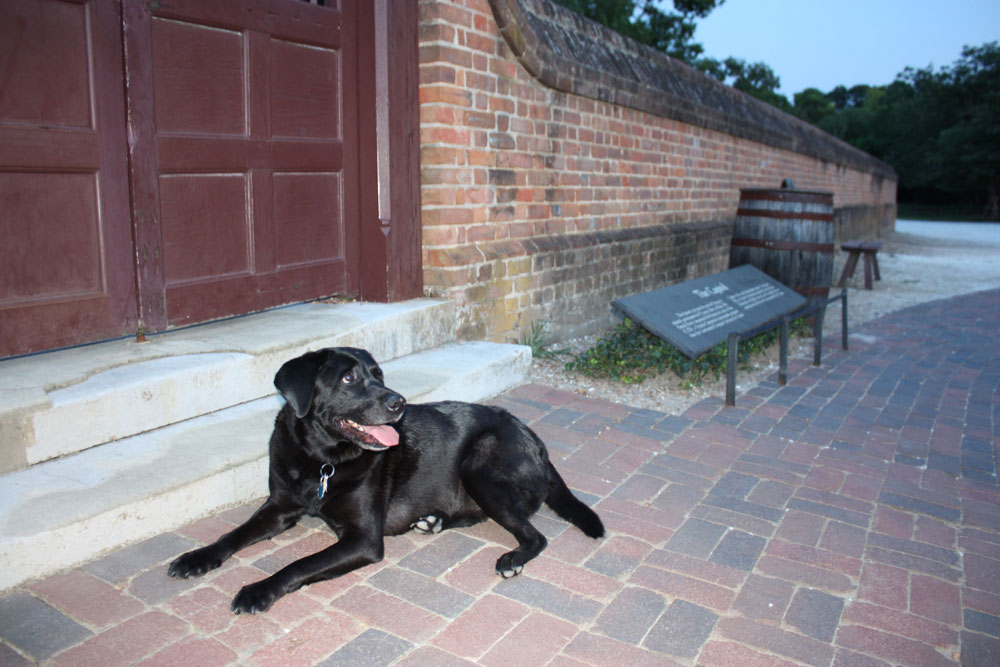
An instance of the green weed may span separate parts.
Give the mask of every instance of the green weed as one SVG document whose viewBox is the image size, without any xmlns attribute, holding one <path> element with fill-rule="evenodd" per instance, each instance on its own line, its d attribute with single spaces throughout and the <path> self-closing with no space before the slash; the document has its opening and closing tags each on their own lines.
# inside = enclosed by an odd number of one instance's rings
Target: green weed
<svg viewBox="0 0 1000 667">
<path fill-rule="evenodd" d="M 626 384 L 635 384 L 670 370 L 684 380 L 687 387 L 699 385 L 707 378 L 718 379 L 725 373 L 728 361 L 728 351 L 726 343 L 721 343 L 696 359 L 690 359 L 673 346 L 651 334 L 627 318 L 588 349 L 567 363 L 566 368 L 594 378 L 610 378 Z M 747 370 L 751 360 L 779 341 L 779 332 L 777 328 L 740 342 L 738 350 L 738 365 Z M 804 319 L 799 319 L 790 324 L 790 337 L 810 335 L 810 330 Z"/>
</svg>

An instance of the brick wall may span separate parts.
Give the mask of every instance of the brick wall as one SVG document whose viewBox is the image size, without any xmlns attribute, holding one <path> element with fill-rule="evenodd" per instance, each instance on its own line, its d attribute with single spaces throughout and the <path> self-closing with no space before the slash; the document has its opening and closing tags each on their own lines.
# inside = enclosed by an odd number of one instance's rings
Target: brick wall
<svg viewBox="0 0 1000 667">
<path fill-rule="evenodd" d="M 543 319 L 557 338 L 592 332 L 612 322 L 609 303 L 616 297 L 727 269 L 730 233 L 742 187 L 777 187 L 784 178 L 792 178 L 800 189 L 834 191 L 834 205 L 853 236 L 878 234 L 894 222 L 896 178 L 891 168 L 805 124 L 543 0 L 422 0 L 420 7 L 420 138 L 424 284 L 428 294 L 456 300 L 461 337 L 508 341 Z"/>
</svg>

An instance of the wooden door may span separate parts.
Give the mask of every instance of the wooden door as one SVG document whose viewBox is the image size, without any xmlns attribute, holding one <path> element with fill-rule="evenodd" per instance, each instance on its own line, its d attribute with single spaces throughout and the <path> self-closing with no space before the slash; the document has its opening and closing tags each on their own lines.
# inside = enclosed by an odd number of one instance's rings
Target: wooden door
<svg viewBox="0 0 1000 667">
<path fill-rule="evenodd" d="M 126 170 L 126 147 L 121 69 L 120 13 L 115 0 L 3 0 L 0 4 L 0 357 L 134 333 L 136 324 L 131 231 Z"/>
<path fill-rule="evenodd" d="M 124 31 L 132 201 L 136 246 L 140 325 L 157 330 L 334 294 L 357 294 L 357 223 L 348 224 L 358 207 L 356 169 L 344 165 L 357 165 L 355 84 L 357 55 L 354 2 L 319 6 L 293 0 L 236 0 L 229 2 L 124 0 Z"/>
</svg>

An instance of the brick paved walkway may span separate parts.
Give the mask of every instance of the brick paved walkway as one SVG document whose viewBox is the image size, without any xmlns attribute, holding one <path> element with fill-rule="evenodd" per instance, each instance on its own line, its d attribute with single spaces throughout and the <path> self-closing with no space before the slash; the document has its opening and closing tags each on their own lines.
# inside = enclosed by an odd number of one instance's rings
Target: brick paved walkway
<svg viewBox="0 0 1000 667">
<path fill-rule="evenodd" d="M 861 327 L 847 354 L 831 345 L 820 369 L 793 362 L 788 387 L 767 382 L 738 398 L 737 408 L 724 409 L 719 399 L 705 400 L 678 417 L 594 400 L 536 385 L 522 386 L 497 400 L 533 424 L 546 441 L 570 485 L 596 507 L 610 530 L 603 542 L 590 540 L 545 511 L 535 519 L 551 546 L 517 578 L 501 582 L 492 572 L 495 558 L 514 543 L 492 523 L 426 537 L 413 534 L 389 539 L 384 563 L 286 596 L 265 615 L 233 617 L 227 607 L 239 587 L 331 543 L 331 536 L 312 520 L 267 543 L 251 547 L 205 579 L 178 581 L 165 577 L 165 566 L 176 554 L 212 539 L 251 511 L 240 507 L 0 597 L 0 666 L 27 663 L 25 656 L 56 665 L 306 665 L 310 664 L 491 665 L 1000 665 L 1000 494 L 996 474 L 996 450 L 1000 440 L 1000 290 L 918 306 Z"/>
</svg>

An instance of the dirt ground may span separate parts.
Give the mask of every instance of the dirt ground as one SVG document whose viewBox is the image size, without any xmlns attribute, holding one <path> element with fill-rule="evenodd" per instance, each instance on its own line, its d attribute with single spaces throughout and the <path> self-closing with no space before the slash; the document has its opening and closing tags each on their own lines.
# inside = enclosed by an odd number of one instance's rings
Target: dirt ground
<svg viewBox="0 0 1000 667">
<path fill-rule="evenodd" d="M 848 308 L 849 332 L 861 324 L 898 310 L 928 301 L 986 289 L 1000 288 L 1000 225 L 968 223 L 928 223 L 899 220 L 895 232 L 885 239 L 878 256 L 881 278 L 870 291 L 863 289 L 863 267 L 860 262 L 848 284 Z M 671 371 L 632 386 L 611 380 L 590 378 L 564 369 L 566 358 L 553 360 L 535 358 L 528 381 L 570 390 L 590 397 L 603 398 L 628 405 L 677 414 L 708 396 L 725 397 L 725 377 L 690 388 Z M 751 362 L 752 370 L 739 370 L 737 377 L 737 395 L 777 372 L 778 367 L 777 344 Z M 841 329 L 840 303 L 836 302 L 828 310 L 824 328 L 825 338 L 839 340 Z M 793 339 L 789 351 L 790 357 L 810 358 L 813 352 L 813 338 Z M 575 355 L 590 347 L 598 335 L 555 343 L 551 348 L 568 348 Z M 833 281 L 837 282 L 847 254 L 838 251 L 834 264 Z M 839 288 L 832 288 L 831 297 L 839 292 Z"/>
</svg>

